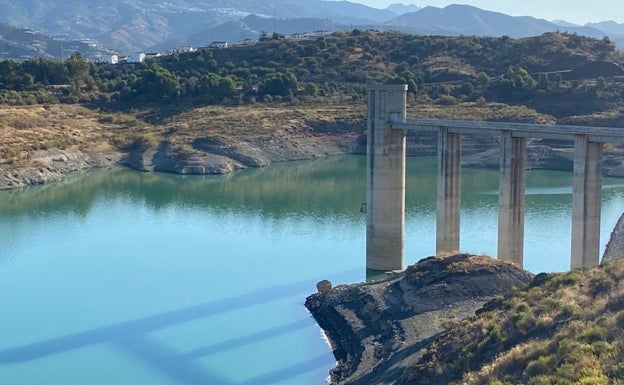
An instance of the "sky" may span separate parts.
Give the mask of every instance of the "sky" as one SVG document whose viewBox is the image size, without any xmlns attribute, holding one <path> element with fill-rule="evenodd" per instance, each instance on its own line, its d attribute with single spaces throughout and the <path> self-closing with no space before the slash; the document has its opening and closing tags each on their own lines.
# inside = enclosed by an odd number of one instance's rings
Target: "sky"
<svg viewBox="0 0 624 385">
<path fill-rule="evenodd" d="M 468 4 L 482 9 L 504 13 L 514 16 L 530 16 L 550 20 L 564 20 L 579 24 L 610 20 L 624 23 L 624 3 L 620 0 L 596 0 L 592 1 L 586 0 L 462 0 L 451 1 L 439 0 L 349 0 L 378 8 L 384 8 L 394 3 L 414 4 L 421 7 L 429 5 L 439 7 L 443 7 L 450 4 Z"/>
</svg>

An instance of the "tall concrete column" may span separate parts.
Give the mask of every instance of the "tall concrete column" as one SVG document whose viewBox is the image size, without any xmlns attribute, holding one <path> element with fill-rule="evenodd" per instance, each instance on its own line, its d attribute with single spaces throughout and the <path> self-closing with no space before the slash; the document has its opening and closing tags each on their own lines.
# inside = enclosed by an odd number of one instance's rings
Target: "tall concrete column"
<svg viewBox="0 0 624 385">
<path fill-rule="evenodd" d="M 440 128 L 438 135 L 437 211 L 436 232 L 436 253 L 440 255 L 459 251 L 460 243 L 460 216 L 461 194 L 461 134 L 449 133 L 448 128 Z"/>
<path fill-rule="evenodd" d="M 384 271 L 403 270 L 404 233 L 405 221 L 405 131 L 391 129 L 389 123 L 390 117 L 406 118 L 406 99 L 407 85 L 379 85 L 368 88 L 368 133 L 367 156 L 367 208 L 366 263 L 367 269 Z"/>
<path fill-rule="evenodd" d="M 511 131 L 506 130 L 501 132 L 500 169 L 499 202 L 498 235 L 498 259 L 514 263 L 519 267 L 523 267 L 524 224 L 526 167 L 527 159 L 525 138 L 513 138 Z"/>
<path fill-rule="evenodd" d="M 580 135 L 575 136 L 575 149 L 573 182 L 572 223 L 571 269 L 588 269 L 599 265 L 601 195 L 602 173 L 601 175 L 602 153 L 603 147 L 601 143 L 590 143 L 586 135 Z"/>
</svg>

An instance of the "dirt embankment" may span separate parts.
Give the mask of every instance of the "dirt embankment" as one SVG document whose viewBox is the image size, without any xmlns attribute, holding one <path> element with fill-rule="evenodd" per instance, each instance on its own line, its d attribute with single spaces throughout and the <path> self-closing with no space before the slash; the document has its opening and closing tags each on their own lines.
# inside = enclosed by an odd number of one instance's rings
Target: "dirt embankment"
<svg viewBox="0 0 624 385">
<path fill-rule="evenodd" d="M 277 162 L 311 159 L 341 154 L 365 153 L 365 128 L 363 122 L 362 106 L 350 106 L 325 104 L 296 107 L 276 106 L 226 107 L 202 107 L 180 112 L 163 117 L 114 113 L 101 113 L 77 106 L 52 106 L 0 107 L 0 190 L 58 181 L 70 173 L 91 168 L 121 165 L 144 171 L 154 171 L 184 174 L 227 174 L 243 168 L 264 166 Z"/>
<path fill-rule="evenodd" d="M 69 173 L 92 168 L 121 165 L 144 171 L 168 172 L 182 174 L 225 174 L 249 167 L 261 167 L 277 162 L 311 159 L 342 154 L 366 154 L 366 126 L 362 102 L 292 106 L 266 105 L 231 107 L 203 107 L 173 112 L 144 112 L 137 114 L 103 113 L 78 106 L 57 105 L 47 106 L 0 107 L 0 190 L 58 181 Z M 528 168 L 572 171 L 573 151 L 571 143 L 539 141 L 529 143 Z M 465 136 L 462 140 L 462 163 L 470 167 L 499 168 L 499 140 L 495 137 Z M 436 154 L 437 137 L 430 133 L 409 133 L 407 143 L 407 156 L 431 156 Z M 605 147 L 603 167 L 605 175 L 624 177 L 624 150 L 618 147 Z M 490 109 L 467 105 L 455 112 L 463 118 L 492 119 Z M 546 121 L 542 115 L 515 116 L 520 113 L 509 106 L 510 120 Z M 437 117 L 441 110 L 417 110 L 418 115 Z"/>
<path fill-rule="evenodd" d="M 404 370 L 418 360 L 421 351 L 433 337 L 446 330 L 456 321 L 472 316 L 488 301 L 496 296 L 509 294 L 528 285 L 533 278 L 532 274 L 514 266 L 488 257 L 462 254 L 448 257 L 432 257 L 422 260 L 391 279 L 379 283 L 339 286 L 330 291 L 314 294 L 306 299 L 306 306 L 330 339 L 338 366 L 330 372 L 331 384 L 395 384 Z"/>
</svg>

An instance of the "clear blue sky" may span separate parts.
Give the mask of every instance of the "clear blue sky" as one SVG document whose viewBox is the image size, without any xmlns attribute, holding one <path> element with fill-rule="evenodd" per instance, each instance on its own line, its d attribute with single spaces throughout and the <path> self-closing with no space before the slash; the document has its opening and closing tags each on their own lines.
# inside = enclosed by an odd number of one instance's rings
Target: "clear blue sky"
<svg viewBox="0 0 624 385">
<path fill-rule="evenodd" d="M 550 20 L 561 19 L 571 22 L 582 24 L 599 21 L 612 20 L 622 23 L 624 22 L 624 2 L 620 0 L 506 0 L 459 0 L 455 1 L 435 0 L 349 0 L 379 8 L 384 8 L 394 3 L 414 4 L 421 7 L 428 5 L 442 7 L 451 4 L 469 4 L 484 9 L 509 14 L 515 16 L 532 16 Z"/>
</svg>

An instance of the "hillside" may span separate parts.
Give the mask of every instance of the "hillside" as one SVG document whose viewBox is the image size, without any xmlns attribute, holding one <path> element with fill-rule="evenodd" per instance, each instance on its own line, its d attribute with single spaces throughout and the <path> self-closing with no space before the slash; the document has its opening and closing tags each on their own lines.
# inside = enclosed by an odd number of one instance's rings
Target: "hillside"
<svg viewBox="0 0 624 385">
<path fill-rule="evenodd" d="M 624 306 L 623 295 L 624 264 L 620 261 L 585 272 L 575 271 L 568 273 L 538 276 L 530 287 L 517 293 L 509 298 L 502 298 L 487 305 L 476 317 L 465 320 L 437 338 L 425 349 L 417 362 L 405 371 L 401 379 L 401 384 L 419 385 L 444 383 L 497 385 L 504 384 L 619 384 L 623 376 L 624 348 L 621 337 L 624 327 Z"/>
<path fill-rule="evenodd" d="M 225 103 L 234 105 L 276 101 L 299 102 L 338 95 L 356 100 L 364 97 L 366 83 L 408 83 L 411 97 L 421 104 L 440 104 L 450 106 L 464 102 L 493 102 L 526 106 L 565 122 L 590 122 L 612 125 L 619 124 L 616 118 L 621 108 L 624 56 L 610 40 L 584 38 L 574 34 L 548 33 L 537 37 L 518 39 L 494 38 L 423 36 L 355 30 L 350 33 L 336 33 L 331 36 L 296 41 L 279 37 L 266 39 L 257 44 L 220 49 L 202 49 L 197 52 L 172 55 L 151 59 L 145 63 L 111 66 L 86 63 L 76 54 L 63 67 L 52 61 L 39 60 L 22 63 L 0 62 L 0 100 L 8 103 L 69 102 L 97 103 L 104 108 L 135 108 L 161 103 L 200 105 Z"/>
<path fill-rule="evenodd" d="M 20 62 L 0 60 L 0 102 L 5 116 L 1 134 L 7 139 L 0 142 L 0 164 L 9 187 L 44 182 L 46 178 L 30 174 L 29 167 L 38 167 L 38 160 L 50 157 L 37 151 L 80 149 L 84 153 L 104 153 L 105 157 L 139 169 L 185 173 L 225 173 L 245 167 L 256 167 L 283 160 L 304 159 L 340 153 L 361 153 L 364 140 L 366 86 L 371 83 L 408 83 L 409 116 L 522 122 L 567 123 L 600 126 L 624 126 L 624 81 L 623 56 L 608 39 L 588 39 L 573 34 L 551 33 L 524 39 L 424 36 L 356 30 L 296 41 L 277 36 L 267 38 L 257 44 L 220 49 L 208 49 L 148 59 L 144 63 L 94 64 L 75 54 L 63 61 L 40 58 Z M 567 155 L 541 147 L 530 167 L 568 167 Z M 610 147 L 605 154 L 608 175 L 622 175 L 620 150 Z M 407 150 L 410 155 L 433 154 L 435 141 L 425 136 Z M 487 143 L 465 141 L 472 155 L 487 150 Z M 490 165 L 480 157 L 467 159 L 473 165 Z M 11 177 L 13 169 L 25 167 L 22 177 Z M 82 131 L 79 116 L 90 116 Z M 13 118 L 23 113 L 24 119 Z"/>
<path fill-rule="evenodd" d="M 531 280 L 497 261 L 484 257 L 458 255 L 445 258 L 426 258 L 395 277 L 381 283 L 343 286 L 308 297 L 306 305 L 330 338 L 338 365 L 331 373 L 331 384 L 469 385 L 558 384 L 620 384 L 624 371 L 624 347 L 621 337 L 624 327 L 624 262 L 620 261 L 587 271 L 538 275 L 528 284 Z M 498 297 L 478 310 L 480 301 L 489 295 Z M 466 300 L 471 301 L 476 314 L 467 311 Z"/>
<path fill-rule="evenodd" d="M 383 282 L 339 286 L 332 290 L 315 294 L 307 298 L 306 306 L 330 339 L 338 365 L 330 373 L 331 384 L 367 385 L 372 384 L 398 384 L 402 373 L 413 361 L 415 355 L 454 321 L 458 321 L 470 316 L 496 295 L 509 295 L 515 290 L 523 288 L 530 283 L 533 275 L 510 264 L 497 261 L 485 256 L 462 255 L 444 258 L 432 257 L 423 260 Z M 446 383 L 438 380 L 437 385 Z"/>
</svg>

